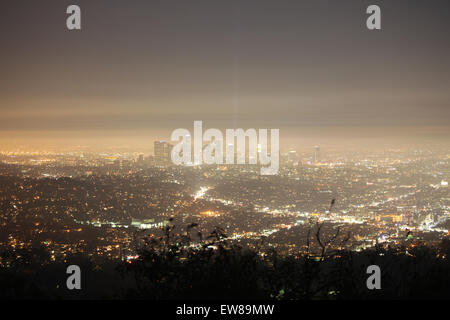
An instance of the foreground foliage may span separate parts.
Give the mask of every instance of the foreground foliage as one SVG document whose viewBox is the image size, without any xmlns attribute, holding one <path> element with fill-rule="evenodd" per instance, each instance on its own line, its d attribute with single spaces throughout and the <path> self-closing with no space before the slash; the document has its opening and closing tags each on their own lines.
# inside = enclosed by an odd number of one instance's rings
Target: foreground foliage
<svg viewBox="0 0 450 320">
<path fill-rule="evenodd" d="M 200 247 L 189 246 L 182 242 L 170 243 L 164 240 L 150 241 L 140 250 L 139 258 L 131 262 L 106 260 L 96 264 L 86 255 L 75 255 L 67 259 L 70 263 L 79 265 L 82 271 L 82 290 L 66 290 L 66 269 L 69 263 L 49 262 L 45 251 L 37 249 L 2 253 L 0 272 L 0 298 L 5 299 L 211 299 L 270 299 L 285 300 L 308 299 L 370 299 L 449 298 L 450 272 L 449 256 L 450 252 L 450 240 L 443 240 L 439 248 L 418 246 L 408 252 L 403 248 L 383 248 L 379 246 L 373 249 L 360 252 L 338 251 L 319 260 L 309 256 L 281 257 L 274 250 L 263 257 L 254 250 L 239 247 L 220 240 L 220 235 L 216 234 L 218 238 Z M 366 267 L 373 264 L 380 266 L 382 273 L 382 290 L 368 290 L 366 286 Z"/>
</svg>

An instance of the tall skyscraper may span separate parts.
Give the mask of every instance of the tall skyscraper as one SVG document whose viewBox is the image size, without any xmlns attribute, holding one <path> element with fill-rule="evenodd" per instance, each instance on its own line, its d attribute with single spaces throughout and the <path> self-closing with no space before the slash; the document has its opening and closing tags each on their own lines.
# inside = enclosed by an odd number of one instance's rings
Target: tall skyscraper
<svg viewBox="0 0 450 320">
<path fill-rule="evenodd" d="M 314 149 L 314 163 L 319 163 L 320 161 L 320 148 L 319 146 L 315 146 Z"/>
<path fill-rule="evenodd" d="M 297 163 L 298 161 L 297 152 L 294 150 L 290 150 L 288 153 L 288 162 L 293 163 Z"/>
<path fill-rule="evenodd" d="M 173 147 L 174 146 L 165 141 L 155 141 L 154 144 L 154 161 L 155 165 L 162 166 L 170 165 L 171 163 L 171 151 Z"/>
</svg>

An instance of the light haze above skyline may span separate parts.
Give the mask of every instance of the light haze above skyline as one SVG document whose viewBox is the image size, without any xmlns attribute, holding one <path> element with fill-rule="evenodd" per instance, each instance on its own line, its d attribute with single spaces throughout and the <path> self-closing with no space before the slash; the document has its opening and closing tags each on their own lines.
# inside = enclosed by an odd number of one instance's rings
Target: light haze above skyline
<svg viewBox="0 0 450 320">
<path fill-rule="evenodd" d="M 151 146 L 154 139 L 169 139 L 171 130 L 182 127 L 191 129 L 194 120 L 202 120 L 207 128 L 279 128 L 283 139 L 291 146 L 359 138 L 376 139 L 379 143 L 396 138 L 427 143 L 431 141 L 448 142 L 450 137 L 450 47 L 448 37 L 450 33 L 450 6 L 448 1 L 325 1 L 250 0 L 244 1 L 120 1 L 116 0 L 76 1 L 43 0 L 39 1 L 7 0 L 0 4 L 1 71 L 0 84 L 0 146 L 70 144 L 109 145 L 116 143 L 132 146 Z M 77 3 L 82 9 L 82 31 L 68 31 L 65 25 L 66 7 Z M 366 28 L 366 7 L 377 3 L 382 9 L 382 31 L 371 31 Z"/>
</svg>

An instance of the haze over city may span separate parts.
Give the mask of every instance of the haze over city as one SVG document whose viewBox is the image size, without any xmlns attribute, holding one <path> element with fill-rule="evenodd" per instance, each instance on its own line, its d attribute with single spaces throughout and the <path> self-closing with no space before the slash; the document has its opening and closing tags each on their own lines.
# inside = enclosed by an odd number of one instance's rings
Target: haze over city
<svg viewBox="0 0 450 320">
<path fill-rule="evenodd" d="M 367 10 L 373 1 L 283 0 L 126 0 L 73 0 L 1 1 L 0 7 L 0 299 L 146 299 L 165 300 L 258 299 L 266 301 L 448 298 L 450 243 L 450 44 L 450 1 L 379 0 L 380 28 L 369 28 Z M 235 128 L 255 129 L 247 140 L 243 131 L 235 135 L 243 148 L 234 148 L 235 137 L 222 134 Z M 208 142 L 201 134 L 212 127 L 219 129 Z M 80 28 L 69 28 L 72 15 L 78 16 Z M 256 313 L 271 309 L 262 304 L 249 311 Z M 227 152 L 222 154 L 209 142 L 220 143 Z M 170 141 L 173 130 L 181 141 Z M 184 303 L 181 313 L 189 314 Z"/>
<path fill-rule="evenodd" d="M 194 120 L 203 120 L 207 127 L 230 128 L 280 128 L 283 148 L 309 148 L 314 144 L 376 143 L 394 141 L 428 143 L 447 143 L 449 135 L 450 49 L 447 37 L 450 29 L 448 4 L 444 1 L 435 1 L 439 6 L 429 6 L 419 1 L 383 2 L 382 30 L 371 32 L 365 28 L 365 11 L 368 1 L 305 1 L 193 1 L 136 1 L 131 5 L 118 1 L 81 1 L 83 28 L 76 32 L 68 31 L 64 26 L 68 1 L 8 1 L 1 4 L 0 36 L 2 40 L 0 91 L 0 142 L 4 149 L 25 146 L 36 149 L 52 146 L 126 146 L 151 151 L 152 141 L 169 138 L 175 128 L 190 126 Z"/>
</svg>

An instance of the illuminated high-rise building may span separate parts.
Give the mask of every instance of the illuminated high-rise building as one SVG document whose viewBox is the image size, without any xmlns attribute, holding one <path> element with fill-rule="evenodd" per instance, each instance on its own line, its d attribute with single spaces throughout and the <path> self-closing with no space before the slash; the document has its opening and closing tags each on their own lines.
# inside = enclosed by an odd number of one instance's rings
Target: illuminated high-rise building
<svg viewBox="0 0 450 320">
<path fill-rule="evenodd" d="M 290 150 L 288 153 L 288 161 L 292 163 L 294 163 L 298 161 L 297 152 L 294 150 Z"/>
<path fill-rule="evenodd" d="M 319 163 L 320 161 L 320 148 L 319 146 L 315 146 L 314 149 L 314 163 Z"/>
<path fill-rule="evenodd" d="M 154 161 L 155 165 L 162 166 L 170 165 L 171 163 L 171 151 L 173 147 L 174 146 L 165 141 L 155 141 L 154 144 Z"/>
</svg>

